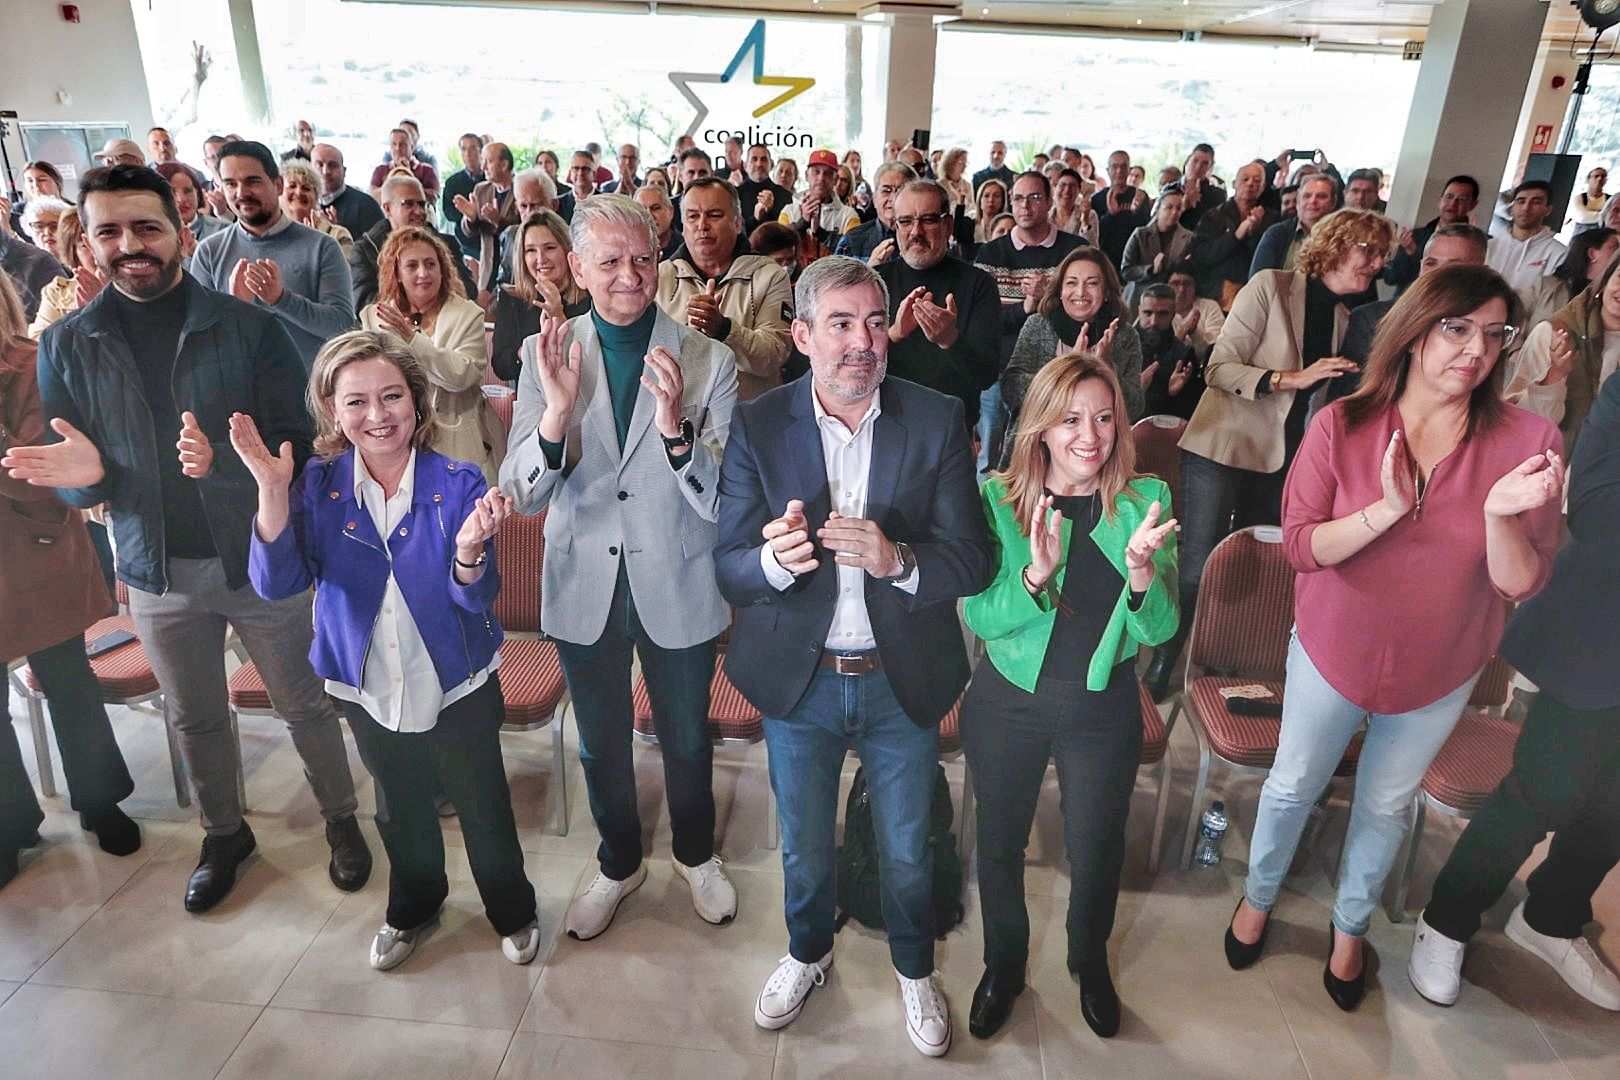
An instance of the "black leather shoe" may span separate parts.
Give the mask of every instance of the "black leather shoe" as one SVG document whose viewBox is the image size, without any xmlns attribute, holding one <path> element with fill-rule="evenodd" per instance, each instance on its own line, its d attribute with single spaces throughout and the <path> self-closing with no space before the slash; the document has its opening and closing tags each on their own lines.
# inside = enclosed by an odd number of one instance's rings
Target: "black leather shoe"
<svg viewBox="0 0 1620 1080">
<path fill-rule="evenodd" d="M 114 806 L 107 810 L 94 813 L 80 813 L 81 828 L 96 834 L 100 848 L 113 855 L 126 856 L 140 850 L 143 836 L 138 825 L 118 807 Z"/>
<path fill-rule="evenodd" d="M 985 1039 L 995 1034 L 1005 1023 L 1011 1013 L 1015 1000 L 1025 987 L 1025 979 L 1021 970 L 1016 973 L 999 973 L 987 968 L 973 995 L 969 1018 L 969 1031 L 976 1038 Z"/>
<path fill-rule="evenodd" d="M 1121 1022 L 1121 1005 L 1108 968 L 1105 963 L 1094 970 L 1080 973 L 1080 1005 L 1082 1017 L 1093 1032 L 1102 1038 L 1111 1038 L 1118 1032 Z"/>
<path fill-rule="evenodd" d="M 1329 949 L 1329 958 L 1324 967 L 1323 981 L 1327 994 L 1342 1011 L 1350 1012 L 1356 1009 L 1364 997 L 1368 960 L 1366 943 L 1362 940 L 1362 969 L 1355 978 L 1348 980 L 1340 979 L 1332 973 L 1331 964 L 1336 928 L 1330 924 Z"/>
<path fill-rule="evenodd" d="M 329 868 L 329 876 L 334 885 L 344 892 L 359 891 L 366 883 L 373 867 L 373 858 L 355 817 L 350 815 L 326 823 L 326 836 L 332 852 Z"/>
<path fill-rule="evenodd" d="M 189 880 L 184 902 L 187 912 L 202 913 L 212 908 L 228 895 L 235 883 L 239 867 L 256 848 L 256 841 L 250 826 L 244 821 L 236 833 L 220 836 L 211 835 L 205 836 L 199 861 Z"/>
<path fill-rule="evenodd" d="M 8 844 L 0 845 L 0 888 L 2 888 L 17 876 L 20 868 L 19 855 L 21 850 Z"/>
<path fill-rule="evenodd" d="M 1242 942 L 1234 933 L 1230 921 L 1224 937 L 1224 945 L 1227 962 L 1233 970 L 1243 970 L 1251 966 L 1259 960 L 1263 950 L 1265 938 L 1271 923 L 1269 915 L 1259 939 L 1251 944 Z M 1241 899 L 1233 914 L 1234 919 L 1243 902 Z"/>
<path fill-rule="evenodd" d="M 1172 643 L 1166 643 L 1155 648 L 1153 655 L 1142 681 L 1155 702 L 1161 702 L 1169 695 L 1169 687 L 1179 652 L 1179 646 Z"/>
</svg>

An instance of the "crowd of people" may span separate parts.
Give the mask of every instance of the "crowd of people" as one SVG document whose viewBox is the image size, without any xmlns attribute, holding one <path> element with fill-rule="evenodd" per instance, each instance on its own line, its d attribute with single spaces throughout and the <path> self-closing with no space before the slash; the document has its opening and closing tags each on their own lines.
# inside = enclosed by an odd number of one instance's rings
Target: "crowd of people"
<svg viewBox="0 0 1620 1080">
<path fill-rule="evenodd" d="M 937 971 L 931 820 L 941 721 L 956 707 L 974 789 L 984 969 L 967 1014 L 973 1036 L 993 1037 L 1024 987 L 1031 943 L 1022 865 L 1048 762 L 1056 762 L 1070 880 L 1066 951 L 1084 1021 L 1103 1038 L 1122 1024 L 1108 957 L 1142 730 L 1140 692 L 1169 693 L 1212 549 L 1236 528 L 1278 524 L 1297 581 L 1278 749 L 1256 812 L 1243 897 L 1224 935 L 1232 968 L 1256 962 L 1307 818 L 1355 735 L 1363 736 L 1324 972 L 1326 993 L 1347 1011 L 1366 993 L 1369 922 L 1421 782 L 1490 659 L 1499 655 L 1537 686 L 1509 776 L 1462 836 L 1417 927 L 1408 975 L 1428 1000 L 1457 1001 L 1465 946 L 1541 836 L 1556 836 L 1507 932 L 1595 1005 L 1620 1011 L 1620 982 L 1583 935 L 1595 890 L 1620 858 L 1620 682 L 1609 656 L 1620 482 L 1620 238 L 1602 169 L 1588 178 L 1567 248 L 1548 226 L 1550 186 L 1529 180 L 1502 195 L 1483 230 L 1478 181 L 1450 177 L 1431 221 L 1405 227 L 1385 216 L 1382 174 L 1288 151 L 1217 173 L 1215 148 L 1200 143 L 1148 193 L 1130 154 L 1056 146 L 1015 170 L 998 140 L 975 172 L 966 151 L 888 143 L 869 177 L 859 152 L 813 149 L 800 162 L 733 138 L 716 157 L 685 139 L 649 168 L 634 144 L 518 159 L 508 144 L 467 132 L 442 168 L 409 120 L 392 129 L 362 188 L 348 186 L 344 154 L 301 120 L 285 153 L 232 134 L 207 139 L 202 169 L 179 161 L 167 130 L 110 142 L 73 192 L 48 161 L 26 165 L 24 203 L 0 219 L 0 647 L 26 660 L 49 705 L 73 808 L 106 852 L 138 851 L 142 828 L 118 806 L 134 790 L 88 662 L 83 631 L 111 610 L 118 580 L 196 790 L 205 839 L 183 903 L 199 914 L 226 900 L 255 844 L 237 784 L 241 758 L 226 702 L 226 626 L 257 667 L 323 812 L 335 887 L 358 890 L 373 869 L 339 725 L 340 712 L 374 781 L 390 890 L 368 962 L 385 971 L 410 958 L 448 895 L 440 813 L 457 812 L 481 898 L 508 961 L 530 963 L 542 941 L 502 761 L 498 537 L 510 515 L 547 512 L 539 619 L 562 664 L 599 846 L 597 874 L 569 906 L 562 929 L 581 942 L 600 936 L 647 876 L 632 750 L 632 663 L 639 659 L 662 757 L 674 867 L 704 922 L 731 922 L 739 899 L 717 850 L 708 707 L 723 634 L 726 676 L 761 713 L 781 831 L 788 952 L 765 977 L 754 1020 L 770 1030 L 792 1023 L 833 964 L 838 785 L 848 749 L 862 759 L 880 860 L 881 908 L 909 1040 L 929 1057 L 950 1049 L 952 1017 Z M 9 723 L 0 732 L 0 885 L 13 878 L 43 819 Z M 1137 468 L 1131 427 L 1147 415 L 1183 420 L 1178 490 Z M 516 391 L 509 424 L 491 401 Z"/>
</svg>

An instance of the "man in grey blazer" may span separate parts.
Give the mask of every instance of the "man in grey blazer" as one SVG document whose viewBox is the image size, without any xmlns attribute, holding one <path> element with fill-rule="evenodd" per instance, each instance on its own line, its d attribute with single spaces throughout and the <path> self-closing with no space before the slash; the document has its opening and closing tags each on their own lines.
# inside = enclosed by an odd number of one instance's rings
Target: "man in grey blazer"
<svg viewBox="0 0 1620 1080">
<path fill-rule="evenodd" d="M 571 269 L 592 296 L 593 311 L 565 322 L 545 320 L 539 334 L 526 340 L 510 445 L 499 484 L 524 514 L 548 507 L 541 627 L 555 639 L 574 707 L 591 810 L 600 834 L 599 873 L 566 913 L 565 930 L 582 941 L 606 930 L 620 902 L 645 880 L 632 753 L 631 654 L 639 654 L 661 746 L 671 821 L 674 871 L 688 882 L 697 912 L 710 923 L 725 924 L 736 915 L 736 893 L 714 855 L 713 753 L 706 724 L 717 639 L 731 615 L 716 586 L 713 557 L 717 536 L 717 478 L 738 387 L 732 350 L 671 320 L 655 306 L 658 244 L 653 218 L 625 195 L 601 195 L 580 201 L 572 221 Z"/>
</svg>

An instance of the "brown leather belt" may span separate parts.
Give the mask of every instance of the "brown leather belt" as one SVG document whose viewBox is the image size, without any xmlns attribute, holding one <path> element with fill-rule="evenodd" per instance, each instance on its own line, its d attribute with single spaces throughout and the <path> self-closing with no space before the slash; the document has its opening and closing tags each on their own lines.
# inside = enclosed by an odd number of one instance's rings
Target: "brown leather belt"
<svg viewBox="0 0 1620 1080">
<path fill-rule="evenodd" d="M 824 650 L 820 656 L 820 666 L 835 671 L 838 675 L 852 676 L 868 674 L 881 668 L 881 657 L 876 649 L 858 654 L 841 654 Z"/>
</svg>

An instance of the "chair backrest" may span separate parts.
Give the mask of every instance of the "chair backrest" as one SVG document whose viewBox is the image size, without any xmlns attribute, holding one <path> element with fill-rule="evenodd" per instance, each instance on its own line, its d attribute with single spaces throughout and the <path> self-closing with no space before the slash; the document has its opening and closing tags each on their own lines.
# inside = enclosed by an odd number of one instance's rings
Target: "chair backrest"
<svg viewBox="0 0 1620 1080">
<path fill-rule="evenodd" d="M 504 427 L 509 431 L 512 424 L 515 405 L 515 394 L 509 393 L 485 393 L 493 410 L 501 421 Z M 488 383 L 486 380 L 486 385 L 498 385 L 502 390 L 507 389 L 504 382 Z"/>
<path fill-rule="evenodd" d="M 538 633 L 540 629 L 541 591 L 546 510 L 536 515 L 513 514 L 504 522 L 496 539 L 496 564 L 501 577 L 501 586 L 494 603 L 494 611 L 505 631 Z"/>
<path fill-rule="evenodd" d="M 1160 414 L 1141 418 L 1131 427 L 1136 454 L 1136 464 L 1138 471 L 1155 475 L 1164 480 L 1171 489 L 1172 499 L 1179 503 L 1180 455 L 1179 441 L 1187 425 L 1185 420 L 1174 416 Z"/>
<path fill-rule="evenodd" d="M 1218 669 L 1256 678 L 1281 679 L 1285 676 L 1289 635 L 1293 622 L 1295 572 L 1285 556 L 1280 527 L 1256 526 L 1237 531 L 1216 545 L 1204 567 L 1189 645 L 1189 663 L 1208 669 Z"/>
</svg>

